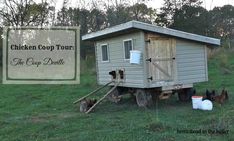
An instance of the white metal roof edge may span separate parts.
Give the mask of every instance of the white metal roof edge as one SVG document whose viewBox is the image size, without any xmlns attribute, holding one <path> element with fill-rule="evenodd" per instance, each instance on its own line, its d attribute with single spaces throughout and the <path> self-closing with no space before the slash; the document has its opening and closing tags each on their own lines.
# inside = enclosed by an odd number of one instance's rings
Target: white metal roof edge
<svg viewBox="0 0 234 141">
<path fill-rule="evenodd" d="M 154 25 L 149 24 L 136 21 L 133 21 L 133 27 L 148 31 L 159 33 L 163 34 L 177 37 L 191 40 L 207 43 L 209 44 L 220 45 L 220 39 L 217 39 L 205 36 L 194 34 L 186 32 L 181 31 L 168 28 L 166 28 Z"/>
<path fill-rule="evenodd" d="M 150 24 L 137 21 L 132 21 L 122 24 L 109 28 L 107 28 L 103 30 L 87 34 L 83 36 L 82 35 L 82 40 L 88 40 L 101 36 L 106 35 L 117 32 L 125 30 L 130 28 L 134 28 L 152 32 L 168 35 L 186 39 L 205 43 L 215 45 L 220 45 L 220 39 L 213 38 L 205 36 L 199 35 L 181 31 L 168 28 L 166 28 Z"/>
<path fill-rule="evenodd" d="M 95 32 L 89 33 L 85 35 L 82 36 L 82 40 L 87 40 L 95 38 L 100 36 L 107 35 L 112 33 L 117 32 L 128 29 L 133 27 L 133 26 L 132 22 L 128 22 L 126 23 L 125 23 L 118 25 L 108 28 Z"/>
</svg>

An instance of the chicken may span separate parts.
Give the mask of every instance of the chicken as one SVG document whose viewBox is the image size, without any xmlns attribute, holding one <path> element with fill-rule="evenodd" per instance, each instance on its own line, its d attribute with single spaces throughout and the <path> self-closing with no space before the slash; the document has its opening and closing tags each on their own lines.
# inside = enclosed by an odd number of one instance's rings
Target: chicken
<svg viewBox="0 0 234 141">
<path fill-rule="evenodd" d="M 211 90 L 213 91 L 211 92 L 208 90 L 206 90 L 206 96 L 204 96 L 203 100 L 208 99 L 206 100 L 214 101 L 214 96 L 216 95 L 215 90 Z"/>
<path fill-rule="evenodd" d="M 227 101 L 229 97 L 228 98 L 228 94 L 227 91 L 223 89 L 220 95 L 216 96 L 213 96 L 214 101 L 222 105 L 226 99 Z"/>
<path fill-rule="evenodd" d="M 93 99 L 85 99 L 81 101 L 80 106 L 80 112 L 85 112 L 89 110 L 97 101 L 96 99 L 91 100 Z"/>
</svg>

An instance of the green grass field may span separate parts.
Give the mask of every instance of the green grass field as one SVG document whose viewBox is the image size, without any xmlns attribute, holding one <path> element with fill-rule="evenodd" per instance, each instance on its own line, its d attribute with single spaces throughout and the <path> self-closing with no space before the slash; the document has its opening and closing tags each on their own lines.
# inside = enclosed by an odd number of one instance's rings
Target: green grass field
<svg viewBox="0 0 234 141">
<path fill-rule="evenodd" d="M 209 62 L 209 82 L 196 84 L 197 93 L 201 95 L 205 92 L 206 88 L 215 89 L 220 92 L 224 86 L 229 92 L 229 101 L 222 106 L 214 103 L 214 109 L 211 111 L 192 110 L 191 102 L 187 103 L 183 103 L 179 102 L 176 94 L 167 100 L 160 101 L 151 108 L 147 109 L 139 108 L 131 97 L 126 95 L 122 101 L 118 104 L 111 103 L 105 100 L 90 114 L 86 114 L 80 113 L 78 105 L 73 105 L 72 102 L 96 88 L 96 77 L 94 71 L 89 71 L 81 75 L 81 85 L 0 85 L 0 141 L 68 141 L 72 140 L 77 141 L 143 141 L 153 141 L 157 140 L 168 141 L 221 141 L 234 141 L 234 135 L 234 104 L 233 100 L 234 88 L 234 52 L 226 51 L 222 51 L 213 55 Z M 230 131 L 226 134 L 212 133 L 178 133 L 177 130 L 191 130 L 215 130 L 220 131 L 223 129 Z M 98 94 L 103 95 L 104 91 Z"/>
</svg>

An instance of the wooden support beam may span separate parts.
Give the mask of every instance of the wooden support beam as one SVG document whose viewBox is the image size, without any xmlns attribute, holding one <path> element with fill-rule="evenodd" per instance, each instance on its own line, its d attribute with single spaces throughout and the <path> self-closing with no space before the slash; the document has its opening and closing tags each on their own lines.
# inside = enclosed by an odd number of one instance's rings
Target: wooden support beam
<svg viewBox="0 0 234 141">
<path fill-rule="evenodd" d="M 110 81 L 112 82 L 109 82 L 103 86 L 101 87 L 100 87 L 92 92 L 88 94 L 77 100 L 72 103 L 75 104 L 81 101 L 87 97 L 97 92 L 102 89 L 114 81 Z"/>
<path fill-rule="evenodd" d="M 121 82 L 117 82 L 119 83 L 116 83 L 114 87 L 110 90 L 106 93 L 108 94 L 106 94 L 99 100 L 87 111 L 86 110 L 86 114 L 87 114 L 93 110 L 95 106 L 101 102 L 103 100 L 111 93 L 114 91 L 119 84 Z"/>
</svg>

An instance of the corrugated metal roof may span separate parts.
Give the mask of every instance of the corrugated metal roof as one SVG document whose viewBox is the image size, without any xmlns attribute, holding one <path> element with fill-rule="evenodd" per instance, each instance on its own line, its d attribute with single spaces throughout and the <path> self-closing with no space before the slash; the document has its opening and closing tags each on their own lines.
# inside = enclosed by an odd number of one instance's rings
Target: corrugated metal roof
<svg viewBox="0 0 234 141">
<path fill-rule="evenodd" d="M 110 34 L 120 33 L 131 29 L 137 29 L 145 31 L 153 32 L 176 37 L 186 39 L 204 43 L 214 45 L 220 46 L 220 39 L 213 38 L 205 36 L 199 35 L 181 31 L 168 28 L 166 28 L 154 25 L 141 22 L 137 21 L 131 21 L 129 22 L 112 27 L 102 30 L 84 35 L 83 37 L 82 35 L 82 40 L 97 40 L 103 37 L 108 38 Z"/>
</svg>

